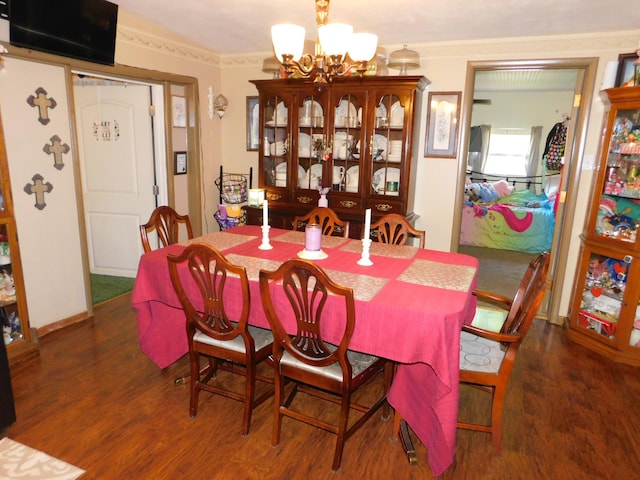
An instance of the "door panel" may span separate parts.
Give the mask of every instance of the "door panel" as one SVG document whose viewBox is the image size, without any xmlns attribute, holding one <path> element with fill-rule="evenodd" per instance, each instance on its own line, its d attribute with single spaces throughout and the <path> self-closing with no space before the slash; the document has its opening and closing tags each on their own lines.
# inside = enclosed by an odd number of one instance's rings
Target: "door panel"
<svg viewBox="0 0 640 480">
<path fill-rule="evenodd" d="M 149 112 L 150 87 L 142 85 L 109 85 L 74 86 L 74 89 L 79 137 L 79 148 L 90 266 L 90 273 L 135 277 L 139 256 L 142 251 L 137 226 L 146 222 L 156 203 L 153 190 L 154 178 L 153 137 Z"/>
</svg>

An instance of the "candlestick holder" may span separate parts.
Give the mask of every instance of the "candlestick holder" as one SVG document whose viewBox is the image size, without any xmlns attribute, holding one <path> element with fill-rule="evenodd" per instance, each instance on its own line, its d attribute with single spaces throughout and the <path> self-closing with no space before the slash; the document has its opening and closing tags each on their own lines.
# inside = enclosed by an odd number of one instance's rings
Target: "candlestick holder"
<svg viewBox="0 0 640 480">
<path fill-rule="evenodd" d="M 372 241 L 370 238 L 363 238 L 362 241 L 362 251 L 361 258 L 357 262 L 358 265 L 365 266 L 372 266 L 373 264 L 370 258 L 370 248 Z"/>
<path fill-rule="evenodd" d="M 260 246 L 258 248 L 262 250 L 269 250 L 273 248 L 274 247 L 270 244 L 269 237 L 269 232 L 270 226 L 268 225 L 264 225 L 260 228 L 262 228 L 262 242 Z"/>
</svg>

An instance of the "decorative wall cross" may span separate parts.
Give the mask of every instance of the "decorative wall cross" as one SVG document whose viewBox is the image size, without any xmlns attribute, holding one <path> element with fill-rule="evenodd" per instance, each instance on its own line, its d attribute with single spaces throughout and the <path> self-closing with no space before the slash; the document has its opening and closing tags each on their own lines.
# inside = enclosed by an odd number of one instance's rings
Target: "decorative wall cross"
<svg viewBox="0 0 640 480">
<path fill-rule="evenodd" d="M 57 102 L 51 97 L 47 98 L 47 92 L 43 87 L 38 87 L 35 92 L 36 96 L 32 95 L 27 98 L 27 102 L 30 106 L 38 108 L 39 116 L 38 121 L 44 125 L 48 124 L 50 120 L 48 114 L 48 108 L 54 109 L 57 105 Z"/>
<path fill-rule="evenodd" d="M 46 205 L 44 194 L 49 193 L 53 190 L 53 186 L 50 182 L 43 183 L 44 178 L 39 174 L 35 174 L 32 178 L 33 184 L 25 184 L 24 191 L 29 194 L 35 194 L 36 201 L 35 203 L 35 207 L 40 210 L 44 209 Z"/>
<path fill-rule="evenodd" d="M 66 143 L 63 145 L 61 139 L 56 135 L 50 138 L 51 144 L 44 144 L 43 151 L 48 154 L 53 154 L 54 158 L 54 167 L 60 171 L 64 166 L 62 155 L 69 152 L 70 148 Z"/>
</svg>

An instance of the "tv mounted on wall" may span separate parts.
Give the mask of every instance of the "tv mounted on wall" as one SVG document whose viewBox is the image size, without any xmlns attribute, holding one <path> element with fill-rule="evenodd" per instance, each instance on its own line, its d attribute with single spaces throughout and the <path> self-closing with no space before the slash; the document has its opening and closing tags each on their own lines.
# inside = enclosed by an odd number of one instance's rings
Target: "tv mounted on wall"
<svg viewBox="0 0 640 480">
<path fill-rule="evenodd" d="M 114 60 L 118 5 L 105 0 L 9 0 L 9 21 L 10 43 L 16 46 L 102 64 L 113 65 Z"/>
</svg>

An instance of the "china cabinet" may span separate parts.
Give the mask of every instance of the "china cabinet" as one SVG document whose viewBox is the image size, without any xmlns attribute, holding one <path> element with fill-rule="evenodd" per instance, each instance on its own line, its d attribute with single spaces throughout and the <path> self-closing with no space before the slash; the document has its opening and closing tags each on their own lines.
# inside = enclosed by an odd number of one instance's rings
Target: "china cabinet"
<svg viewBox="0 0 640 480">
<path fill-rule="evenodd" d="M 16 363 L 38 355 L 38 349 L 35 332 L 30 331 L 29 323 L 16 227 L 14 216 L 4 136 L 2 125 L 2 120 L 0 116 L 0 320 L 2 324 L 3 337 L 10 363 Z"/>
<path fill-rule="evenodd" d="M 372 221 L 386 213 L 397 213 L 410 216 L 415 186 L 414 145 L 414 114 L 429 80 L 421 76 L 369 77 L 335 77 L 331 83 L 318 90 L 311 80 L 296 79 L 252 80 L 258 89 L 260 106 L 259 188 L 265 188 L 265 198 L 269 200 L 270 224 L 275 227 L 291 229 L 294 216 L 305 214 L 317 205 L 321 195 L 326 194 L 328 205 L 344 220 L 351 221 L 350 236 L 360 238 L 366 208 L 372 208 Z M 261 211 L 248 207 L 247 223 L 258 224 L 261 220 Z"/>
<path fill-rule="evenodd" d="M 640 87 L 610 88 L 602 93 L 604 102 L 607 107 L 606 122 L 597 165 L 597 173 L 592 190 L 588 218 L 582 238 L 579 269 L 574 286 L 568 337 L 584 346 L 607 356 L 615 361 L 640 366 L 640 240 L 637 235 L 640 224 Z"/>
</svg>

